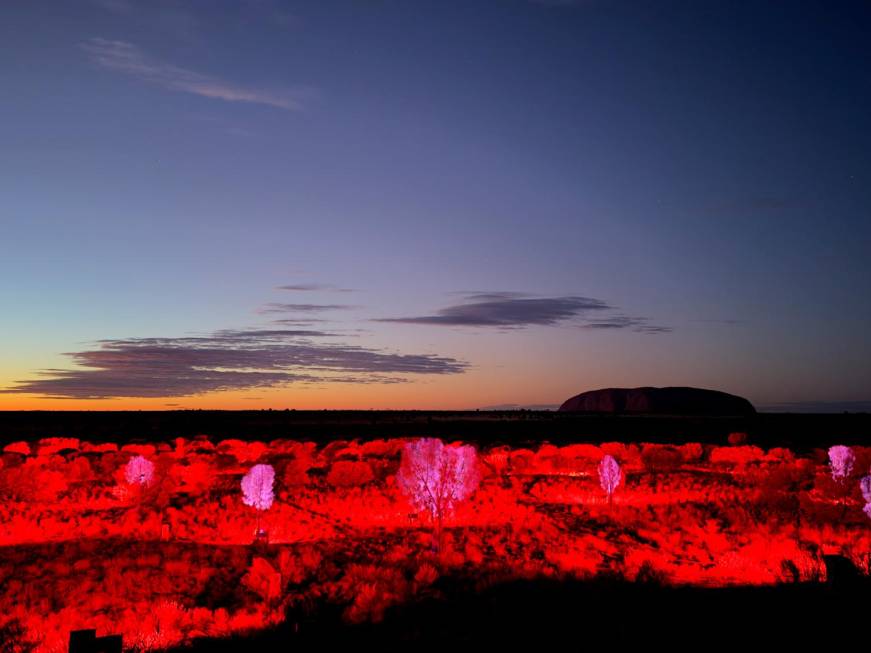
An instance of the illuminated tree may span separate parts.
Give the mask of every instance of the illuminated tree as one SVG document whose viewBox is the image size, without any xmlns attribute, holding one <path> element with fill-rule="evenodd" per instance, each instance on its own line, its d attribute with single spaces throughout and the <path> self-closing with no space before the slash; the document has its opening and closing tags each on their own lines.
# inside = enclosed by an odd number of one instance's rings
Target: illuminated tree
<svg viewBox="0 0 871 653">
<path fill-rule="evenodd" d="M 870 519 L 871 517 L 871 474 L 862 478 L 860 482 L 860 487 L 863 498 L 866 504 L 863 510 Z"/>
<path fill-rule="evenodd" d="M 860 487 L 862 495 L 866 503 L 871 504 L 871 475 L 863 477 L 860 481 Z"/>
<path fill-rule="evenodd" d="M 253 466 L 242 479 L 241 484 L 244 504 L 253 507 L 257 510 L 257 523 L 255 537 L 262 537 L 266 534 L 261 528 L 260 524 L 261 512 L 269 509 L 274 501 L 274 495 L 273 486 L 275 474 L 273 466 L 266 464 L 259 464 Z"/>
<path fill-rule="evenodd" d="M 598 470 L 601 488 L 607 493 L 609 505 L 612 503 L 613 494 L 622 481 L 622 473 L 620 465 L 614 457 L 610 455 L 605 455 L 602 459 L 599 465 Z"/>
<path fill-rule="evenodd" d="M 154 464 L 143 456 L 137 455 L 129 460 L 125 468 L 125 478 L 128 484 L 144 487 L 150 485 L 154 479 Z"/>
<path fill-rule="evenodd" d="M 855 460 L 855 456 L 851 448 L 843 445 L 837 445 L 831 447 L 828 452 L 831 468 L 832 478 L 836 481 L 842 481 L 851 474 Z"/>
<path fill-rule="evenodd" d="M 266 464 L 259 464 L 252 467 L 242 480 L 241 485 L 243 492 L 243 502 L 247 505 L 251 506 L 259 510 L 266 510 L 270 508 L 274 499 L 273 485 L 275 472 L 273 466 Z"/>
<path fill-rule="evenodd" d="M 397 478 L 400 489 L 417 509 L 428 514 L 433 525 L 433 549 L 438 551 L 441 541 L 441 535 L 444 519 L 450 516 L 458 504 L 468 498 L 478 487 L 481 477 L 477 459 L 477 452 L 473 446 L 446 446 L 438 438 L 422 438 L 405 445 Z"/>
</svg>

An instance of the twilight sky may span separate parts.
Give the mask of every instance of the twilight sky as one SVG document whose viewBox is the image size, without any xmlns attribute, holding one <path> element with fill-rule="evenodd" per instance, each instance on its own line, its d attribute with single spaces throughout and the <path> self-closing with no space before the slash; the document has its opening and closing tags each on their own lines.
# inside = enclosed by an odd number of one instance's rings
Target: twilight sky
<svg viewBox="0 0 871 653">
<path fill-rule="evenodd" d="M 286 2 L 275 0 L 5 0 L 0 12 L 0 408 L 462 408 L 553 405 L 582 390 L 608 386 L 693 385 L 742 394 L 761 407 L 832 410 L 871 407 L 871 2 L 765 2 L 570 0 L 381 0 Z"/>
</svg>

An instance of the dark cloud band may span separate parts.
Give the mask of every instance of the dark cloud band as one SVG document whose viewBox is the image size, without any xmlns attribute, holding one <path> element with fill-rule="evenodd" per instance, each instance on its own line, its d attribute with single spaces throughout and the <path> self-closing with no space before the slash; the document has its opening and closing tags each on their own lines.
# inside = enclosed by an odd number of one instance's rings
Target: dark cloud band
<svg viewBox="0 0 871 653">
<path fill-rule="evenodd" d="M 410 324 L 419 324 L 457 326 L 514 328 L 535 325 L 553 325 L 586 313 L 606 310 L 612 307 L 601 300 L 578 296 L 569 296 L 541 298 L 523 296 L 518 293 L 507 292 L 503 293 L 473 293 L 466 296 L 468 302 L 447 307 L 432 315 L 392 318 L 383 318 L 377 321 Z"/>
<path fill-rule="evenodd" d="M 312 339 L 332 334 L 317 331 L 279 330 L 227 330 L 201 337 L 100 340 L 95 348 L 68 354 L 78 368 L 43 370 L 36 379 L 20 381 L 13 387 L 0 392 L 36 394 L 51 398 L 94 399 L 129 397 L 169 397 L 194 395 L 208 392 L 273 387 L 296 383 L 332 382 L 393 383 L 407 380 L 405 375 L 456 374 L 465 371 L 467 364 L 454 358 L 433 355 L 399 354 L 343 344 L 319 343 Z"/>
</svg>

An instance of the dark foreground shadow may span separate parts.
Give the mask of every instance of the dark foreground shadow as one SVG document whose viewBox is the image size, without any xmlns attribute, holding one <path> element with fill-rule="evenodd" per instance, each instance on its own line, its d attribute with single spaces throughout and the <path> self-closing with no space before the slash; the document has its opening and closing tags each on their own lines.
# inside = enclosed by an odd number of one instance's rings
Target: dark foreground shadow
<svg viewBox="0 0 871 653">
<path fill-rule="evenodd" d="M 589 582 L 542 580 L 513 582 L 495 586 L 478 593 L 444 583 L 438 588 L 441 595 L 389 610 L 380 624 L 345 625 L 336 609 L 321 610 L 315 615 L 288 614 L 288 623 L 275 631 L 223 640 L 198 641 L 184 651 L 200 653 L 349 649 L 372 650 L 516 650 L 567 650 L 594 649 L 599 651 L 659 648 L 700 649 L 729 647 L 807 650 L 812 645 L 838 649 L 854 638 L 865 639 L 871 590 L 868 579 L 848 576 L 826 583 L 716 589 L 662 587 L 654 583 L 627 583 L 603 578 Z"/>
</svg>

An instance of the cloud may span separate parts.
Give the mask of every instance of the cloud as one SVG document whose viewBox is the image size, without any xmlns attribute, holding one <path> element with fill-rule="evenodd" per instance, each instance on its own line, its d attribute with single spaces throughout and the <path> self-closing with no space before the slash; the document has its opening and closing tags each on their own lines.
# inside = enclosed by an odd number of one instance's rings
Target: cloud
<svg viewBox="0 0 871 653">
<path fill-rule="evenodd" d="M 407 381 L 406 375 L 438 375 L 463 373 L 468 366 L 465 362 L 452 358 L 426 354 L 401 354 L 338 343 L 318 343 L 314 339 L 332 334 L 316 331 L 273 329 L 254 330 L 223 330 L 207 336 L 170 338 L 137 338 L 100 340 L 93 348 L 67 354 L 77 367 L 70 369 L 51 369 L 40 371 L 35 379 L 23 380 L 0 392 L 36 394 L 49 398 L 94 399 L 129 397 L 145 398 L 190 396 L 209 392 L 277 387 L 295 383 L 347 382 L 360 383 L 393 383 Z"/>
<path fill-rule="evenodd" d="M 535 325 L 554 325 L 590 312 L 604 311 L 611 308 L 608 304 L 600 300 L 581 296 L 531 297 L 515 292 L 477 292 L 466 294 L 466 303 L 449 306 L 432 315 L 378 319 L 379 322 L 454 326 L 517 328 Z"/>
<path fill-rule="evenodd" d="M 581 326 L 586 329 L 605 330 L 614 330 L 629 329 L 635 332 L 642 333 L 653 334 L 668 333 L 673 331 L 672 327 L 649 324 L 649 318 L 643 317 L 633 317 L 622 315 L 617 315 L 601 319 L 590 320 Z"/>
<path fill-rule="evenodd" d="M 652 334 L 672 332 L 671 327 L 650 324 L 648 317 L 631 317 L 613 313 L 615 307 L 600 299 L 578 296 L 536 297 L 525 293 L 509 291 L 463 291 L 450 294 L 460 295 L 465 299 L 464 303 L 449 306 L 432 315 L 375 319 L 379 322 L 448 326 L 489 327 L 512 329 L 540 325 L 548 326 L 570 324 L 589 329 L 630 329 L 635 332 Z"/>
<path fill-rule="evenodd" d="M 304 313 L 310 313 L 357 308 L 356 306 L 341 304 L 321 304 L 299 303 L 281 303 L 273 302 L 261 307 L 257 312 L 261 314 Z"/>
<path fill-rule="evenodd" d="M 238 102 L 265 105 L 287 110 L 299 110 L 313 94 L 313 90 L 300 87 L 291 89 L 271 90 L 243 86 L 161 61 L 148 56 L 137 46 L 128 42 L 94 38 L 81 44 L 81 48 L 87 53 L 92 62 L 102 68 L 131 76 L 166 89 L 229 102 Z"/>
<path fill-rule="evenodd" d="M 295 318 L 291 319 L 281 319 L 271 320 L 270 323 L 278 325 L 286 326 L 305 327 L 309 327 L 314 324 L 326 322 L 326 320 L 318 318 Z"/>
<path fill-rule="evenodd" d="M 342 293 L 355 292 L 357 291 L 354 289 L 338 287 L 331 284 L 307 283 L 301 284 L 293 284 L 278 286 L 277 289 L 286 291 L 305 292 L 313 292 L 317 291 L 326 292 L 338 292 Z"/>
</svg>

